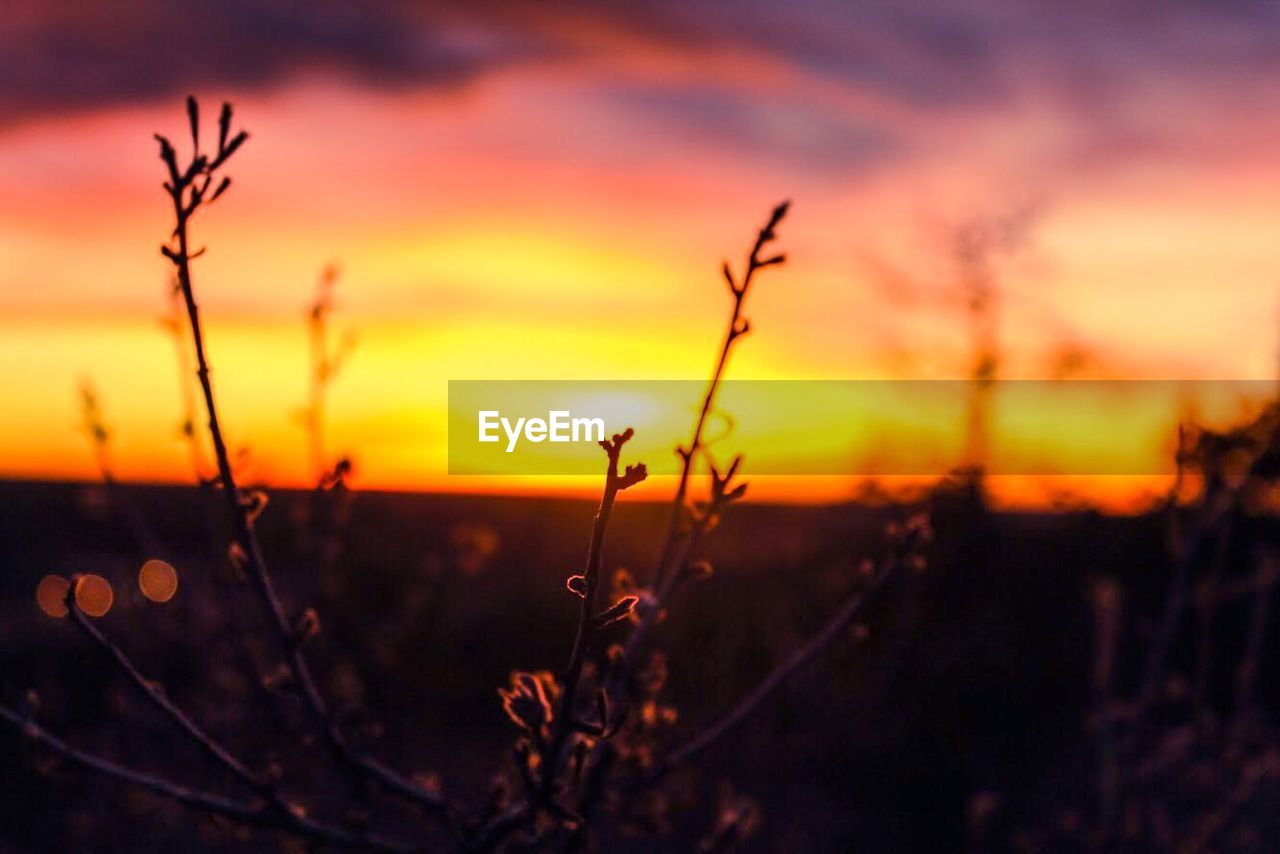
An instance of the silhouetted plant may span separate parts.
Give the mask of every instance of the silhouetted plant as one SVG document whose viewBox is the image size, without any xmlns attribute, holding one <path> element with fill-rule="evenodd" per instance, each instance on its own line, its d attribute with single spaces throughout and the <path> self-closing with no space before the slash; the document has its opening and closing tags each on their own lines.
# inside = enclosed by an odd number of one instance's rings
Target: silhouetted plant
<svg viewBox="0 0 1280 854">
<path fill-rule="evenodd" d="M 314 553 L 322 576 L 328 577 L 341 551 L 343 540 L 342 535 L 350 516 L 351 494 L 347 483 L 353 468 L 353 461 L 347 454 L 330 460 L 327 444 L 328 398 L 332 385 L 355 346 L 355 333 L 347 328 L 334 343 L 330 327 L 335 305 L 335 292 L 341 271 L 336 264 L 329 264 L 321 273 L 314 298 L 306 312 L 308 340 L 308 401 L 299 414 L 307 437 L 314 489 L 308 504 L 300 508 L 308 548 L 303 550 Z"/>
<path fill-rule="evenodd" d="M 335 292 L 341 269 L 335 264 L 329 264 L 322 272 L 318 282 L 316 295 L 307 312 L 309 370 L 308 401 L 301 414 L 302 421 L 307 433 L 314 482 L 322 489 L 344 482 L 351 465 L 346 456 L 330 462 L 327 446 L 327 397 L 332 384 L 355 346 L 356 339 L 353 330 L 345 330 L 335 343 L 331 339 L 330 321 L 335 307 Z"/>
<path fill-rule="evenodd" d="M 110 485 L 115 481 L 115 477 L 110 448 L 110 432 L 103 414 L 96 385 L 87 377 L 79 383 L 78 392 L 82 420 L 81 429 L 89 441 L 93 453 L 95 464 L 104 483 Z"/>
<path fill-rule="evenodd" d="M 174 267 L 217 470 L 217 481 L 231 525 L 230 562 L 249 579 L 273 631 L 281 663 L 270 681 L 298 693 L 334 766 L 350 779 L 352 794 L 372 787 L 405 800 L 439 823 L 462 850 L 559 845 L 572 850 L 591 843 L 591 827 L 609 815 L 621 825 L 661 830 L 669 823 L 661 787 L 669 776 L 731 733 L 792 676 L 849 628 L 871 594 L 901 565 L 919 563 L 919 548 L 929 535 L 927 521 L 918 518 L 889 532 L 889 547 L 819 633 L 783 660 L 756 688 L 709 725 L 674 749 L 662 749 L 678 716 L 661 695 L 667 678 L 667 654 L 652 648 L 652 629 L 670 615 L 675 591 L 685 582 L 709 577 L 711 566 L 697 557 L 704 538 L 747 487 L 738 478 L 740 456 L 722 470 L 710 457 L 703 434 L 734 344 L 751 329 L 742 312 L 745 299 L 760 270 L 783 263 L 784 255 L 764 255 L 789 207 L 778 205 L 758 233 L 740 275 L 723 266 L 733 304 L 722 344 L 688 444 L 676 448 L 682 467 L 656 565 L 646 586 L 623 574 L 607 586 L 602 577 L 608 527 L 619 495 L 647 478 L 644 464 L 623 464 L 622 453 L 633 434 L 631 428 L 600 442 L 606 461 L 603 490 L 582 571 L 566 580 L 567 593 L 578 598 L 577 628 L 562 671 L 515 672 L 498 697 L 516 731 L 508 769 L 484 806 L 469 810 L 447 798 L 435 777 L 404 774 L 357 748 L 339 724 L 313 678 L 306 651 L 308 640 L 321 630 L 319 616 L 310 607 L 291 615 L 278 596 L 255 526 L 267 497 L 238 483 L 221 425 L 193 277 L 193 263 L 204 251 L 192 248 L 190 222 L 231 187 L 224 168 L 248 136 L 232 129 L 232 108 L 225 104 L 217 121 L 216 148 L 203 151 L 197 102 L 187 100 L 191 155 L 182 158 L 168 138 L 158 137 L 174 219 L 171 239 L 160 249 Z M 189 807 L 249 825 L 272 828 L 326 845 L 385 851 L 421 851 L 424 844 L 379 833 L 357 821 L 318 820 L 294 793 L 294 772 L 263 762 L 261 768 L 234 755 L 188 714 L 78 607 L 74 591 L 78 584 L 69 585 L 65 605 L 74 624 L 107 656 L 145 698 L 238 786 L 239 795 L 226 795 L 117 762 L 70 745 L 38 724 L 35 708 L 0 707 L 0 716 L 49 750 L 75 764 Z M 721 852 L 749 834 L 760 819 L 754 803 L 724 786 L 703 850 Z M 321 329 L 314 389 L 313 415 L 336 362 Z M 707 499 L 693 502 L 689 492 L 697 462 L 705 458 L 710 477 Z M 328 310 L 330 279 L 311 315 L 321 324 Z M 601 647 L 605 631 L 629 628 L 625 641 Z M 316 440 L 313 456 L 323 461 L 322 443 Z"/>
<path fill-rule="evenodd" d="M 1028 208 L 1001 217 L 975 218 L 956 227 L 951 234 L 951 252 L 958 276 L 958 284 L 968 322 L 972 348 L 969 376 L 970 384 L 962 468 L 973 478 L 971 486 L 980 487 L 982 474 L 987 462 L 991 395 L 1001 370 L 1000 319 L 1000 290 L 993 261 L 995 256 L 1016 251 L 1026 240 L 1035 210 Z"/>
<path fill-rule="evenodd" d="M 106 419 L 97 387 L 91 379 L 85 377 L 77 388 L 81 415 L 81 429 L 89 442 L 101 480 L 107 506 L 114 511 L 140 547 L 150 554 L 158 554 L 160 541 L 153 527 L 128 494 L 121 490 L 116 475 L 111 449 L 111 429 Z"/>
<path fill-rule="evenodd" d="M 181 410 L 178 432 L 187 448 L 192 472 L 196 481 L 203 487 L 210 481 L 211 469 L 197 427 L 198 396 L 195 369 L 191 362 L 191 350 L 184 298 L 181 286 L 175 277 L 166 288 L 170 311 L 161 319 L 162 326 L 173 340 L 179 379 L 179 395 Z"/>
<path fill-rule="evenodd" d="M 1099 578 L 1092 589 L 1096 644 L 1093 671 L 1093 712 L 1087 737 L 1094 747 L 1094 785 L 1088 797 L 1059 804 L 1047 826 L 1024 829 L 1013 840 L 1021 850 L 1155 850 L 1164 851 L 1263 850 L 1258 826 L 1273 796 L 1263 793 L 1280 771 L 1280 732 L 1256 695 L 1280 576 L 1280 540 L 1275 499 L 1280 469 L 1280 403 L 1272 403 L 1256 418 L 1223 433 L 1184 424 L 1178 454 L 1178 480 L 1165 507 L 1170 529 L 1169 573 L 1152 632 L 1142 635 L 1142 602 L 1114 578 Z M 1243 628 L 1238 644 L 1222 640 L 1223 629 L 1233 622 Z M 1138 652 L 1136 667 L 1123 667 L 1130 646 Z M 1190 488 L 1197 489 L 1184 507 L 1177 500 Z"/>
</svg>

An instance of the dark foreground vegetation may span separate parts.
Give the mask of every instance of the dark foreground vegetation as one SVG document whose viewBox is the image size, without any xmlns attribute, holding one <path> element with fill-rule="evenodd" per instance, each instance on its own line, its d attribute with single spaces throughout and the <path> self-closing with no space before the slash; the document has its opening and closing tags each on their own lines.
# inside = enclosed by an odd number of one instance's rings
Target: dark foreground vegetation
<svg viewBox="0 0 1280 854">
<path fill-rule="evenodd" d="M 731 306 L 716 360 L 666 506 L 616 500 L 648 474 L 626 451 L 630 428 L 604 441 L 599 503 L 350 494 L 348 459 L 324 460 L 324 390 L 342 356 L 327 345 L 328 276 L 311 314 L 314 394 L 306 414 L 318 485 L 274 499 L 242 480 L 222 431 L 193 272 L 192 220 L 232 185 L 223 168 L 247 139 L 224 104 L 213 135 L 189 98 L 190 153 L 157 136 L 175 226 L 160 251 L 173 265 L 176 337 L 189 330 L 195 382 L 183 427 L 200 470 L 194 399 L 201 399 L 214 471 L 197 490 L 122 487 L 109 468 L 108 437 L 92 388 L 83 390 L 85 428 L 100 459 L 102 486 L 5 485 L 1 495 L 0 722 L 14 749 L 3 751 L 1 843 L 22 850 L 198 850 L 547 851 L 689 849 L 928 851 L 1275 850 L 1280 740 L 1273 723 L 1272 609 L 1276 588 L 1280 405 L 1222 435 L 1182 425 L 1172 499 L 1152 516 L 1112 520 L 1095 514 L 1001 515 L 986 509 L 981 456 L 915 506 L 795 508 L 741 506 L 740 457 L 719 459 L 704 434 L 732 349 L 752 329 L 743 307 L 757 273 L 785 262 L 774 246 L 790 203 L 774 206 L 741 265 L 722 266 Z M 981 346 L 972 379 L 974 416 L 982 416 L 996 365 Z"/>
<path fill-rule="evenodd" d="M 958 498 L 936 504 L 931 518 L 945 549 L 930 557 L 930 568 L 886 589 L 870 615 L 703 759 L 698 775 L 672 781 L 669 850 L 690 849 L 711 829 L 722 785 L 757 802 L 761 819 L 747 850 L 983 850 L 1019 827 L 1058 820 L 1062 804 L 1093 787 L 1084 721 L 1092 706 L 1093 580 L 1106 574 L 1148 586 L 1154 613 L 1164 572 L 1162 519 L 1072 515 L 982 515 Z M 339 552 L 320 575 L 307 560 L 277 561 L 278 583 L 287 602 L 312 601 L 324 627 L 312 641 L 318 682 L 361 743 L 426 780 L 447 779 L 451 794 L 482 802 L 510 731 L 495 692 L 514 668 L 532 670 L 563 657 L 577 611 L 563 584 L 564 568 L 579 565 L 595 502 L 456 496 L 357 494 Z M 0 484 L 0 561 L 9 568 L 0 584 L 0 667 L 8 697 L 30 685 L 39 696 L 40 720 L 71 742 L 182 779 L 217 771 L 197 750 L 172 738 L 172 731 L 69 622 L 44 616 L 33 601 L 35 585 L 45 573 L 98 572 L 113 583 L 117 602 L 101 623 L 185 707 L 238 753 L 316 769 L 303 783 L 323 803 L 348 796 L 294 735 L 306 729 L 305 709 L 285 688 L 245 677 L 273 659 L 269 634 L 225 560 L 210 560 L 209 493 L 180 488 L 120 488 L 149 520 L 181 577 L 178 595 L 162 605 L 138 594 L 139 546 L 100 485 Z M 874 552 L 896 510 L 852 505 L 818 508 L 743 505 L 727 516 L 706 550 L 720 570 L 682 604 L 684 618 L 662 627 L 664 646 L 682 651 L 669 665 L 668 702 L 679 711 L 670 742 L 699 730 L 823 624 L 860 572 L 856 555 Z M 257 850 L 277 844 L 271 831 L 243 831 L 68 767 L 6 729 L 0 758 L 1 848 L 32 851 Z M 665 504 L 619 504 L 608 569 L 650 564 Z M 268 552 L 288 555 L 306 540 L 312 493 L 276 492 L 261 521 Z M 652 850 L 652 836 L 615 830 L 608 849 Z M 370 817 L 392 828 L 402 817 L 393 809 Z"/>
</svg>

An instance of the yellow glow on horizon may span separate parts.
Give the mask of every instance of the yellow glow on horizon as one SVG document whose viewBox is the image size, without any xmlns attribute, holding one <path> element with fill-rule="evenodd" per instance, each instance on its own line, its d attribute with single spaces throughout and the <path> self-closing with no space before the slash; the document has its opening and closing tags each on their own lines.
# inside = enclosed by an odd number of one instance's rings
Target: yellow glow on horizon
<svg viewBox="0 0 1280 854">
<path fill-rule="evenodd" d="M 1275 300 L 1271 200 L 1280 194 L 1280 171 L 1246 139 L 1235 158 L 1076 170 L 1069 181 L 1025 155 L 1067 144 L 1071 127 L 1047 107 L 1014 102 L 998 113 L 953 111 L 929 115 L 857 93 L 837 91 L 796 70 L 717 53 L 704 68 L 720 84 L 773 92 L 800 87 L 833 109 L 921 136 L 918 149 L 857 171 L 815 175 L 808 164 L 779 162 L 617 112 L 590 78 L 553 70 L 498 73 L 463 93 L 373 92 L 314 77 L 236 99 L 254 137 L 237 166 L 235 190 L 194 224 L 198 242 L 211 248 L 196 269 L 216 387 L 233 448 L 246 448 L 245 477 L 277 484 L 304 485 L 310 473 L 297 414 L 306 398 L 306 341 L 302 315 L 321 267 L 333 260 L 344 265 L 335 324 L 356 330 L 358 347 L 331 391 L 329 449 L 355 457 L 357 487 L 591 495 L 597 486 L 555 479 L 473 480 L 445 476 L 445 392 L 449 379 L 697 379 L 711 368 L 727 305 L 719 260 L 736 265 L 768 205 L 793 194 L 797 204 L 781 233 L 789 264 L 765 275 L 746 305 L 754 329 L 730 362 L 733 378 L 962 377 L 968 354 L 947 261 L 921 232 L 989 204 L 988 196 L 1043 189 L 1049 199 L 1031 262 L 1002 270 L 1001 335 L 1008 375 L 1043 376 L 1054 349 L 1077 344 L 1096 356 L 1104 377 L 1257 377 L 1273 372 Z M 177 431 L 179 383 L 171 341 L 159 325 L 167 270 L 156 249 L 167 227 L 150 132 L 181 124 L 175 104 L 49 118 L 0 133 L 0 179 L 9 191 L 0 221 L 0 388 L 8 409 L 0 424 L 0 476 L 92 479 L 94 460 L 77 428 L 75 384 L 90 375 L 101 393 L 117 473 L 125 480 L 188 481 L 191 463 Z M 760 479 L 752 497 L 793 501 L 843 500 L 860 489 L 851 478 Z M 1115 507 L 1150 500 L 1150 482 L 1074 482 L 1089 499 Z M 673 84 L 697 70 L 670 58 L 632 54 L 616 74 L 658 75 Z M 1011 503 L 1033 505 L 1061 499 L 1058 487 L 1003 484 Z M 899 269 L 912 288 L 886 287 L 861 263 L 870 252 Z M 653 439 L 654 452 L 686 436 Z"/>
</svg>

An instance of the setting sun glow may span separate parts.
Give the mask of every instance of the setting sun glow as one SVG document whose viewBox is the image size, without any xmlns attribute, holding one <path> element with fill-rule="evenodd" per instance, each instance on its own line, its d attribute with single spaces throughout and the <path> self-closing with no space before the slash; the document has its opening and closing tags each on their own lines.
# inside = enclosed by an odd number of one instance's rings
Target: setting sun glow
<svg viewBox="0 0 1280 854">
<path fill-rule="evenodd" d="M 500 484 L 446 475 L 445 385 L 449 379 L 700 379 L 710 368 L 726 306 L 720 259 L 737 264 L 767 207 L 782 197 L 796 200 L 781 236 L 789 261 L 766 277 L 745 308 L 753 327 L 728 369 L 734 379 L 965 378 L 973 360 L 963 281 L 951 237 L 969 223 L 1025 215 L 1025 238 L 989 255 L 1001 377 L 1262 379 L 1275 372 L 1277 258 L 1273 203 L 1280 195 L 1280 171 L 1262 133 L 1280 124 L 1269 77 L 1190 119 L 1184 107 L 1221 74 L 1260 75 L 1258 68 L 1185 67 L 1178 76 L 1119 70 L 1097 117 L 1071 95 L 1090 59 L 1048 58 L 1044 75 L 1002 78 L 991 93 L 962 98 L 941 69 L 922 64 L 919 86 L 868 82 L 748 38 L 695 44 L 617 25 L 603 13 L 575 22 L 555 17 L 536 32 L 565 53 L 555 61 L 493 60 L 447 84 L 410 75 L 395 86 L 364 84 L 321 63 L 251 86 L 201 80 L 196 94 L 232 99 L 253 137 L 236 160 L 234 190 L 192 225 L 207 253 L 195 265 L 218 392 L 248 479 L 278 485 L 306 485 L 313 477 L 299 416 L 307 401 L 306 308 L 325 264 L 342 264 L 332 323 L 354 335 L 355 348 L 328 392 L 327 446 L 354 459 L 357 488 L 579 492 L 559 479 Z M 0 129 L 0 392 L 9 405 L 0 426 L 1 472 L 9 477 L 94 479 L 96 462 L 79 426 L 75 386 L 88 377 L 98 389 L 114 468 L 121 480 L 190 482 L 195 474 L 181 431 L 182 369 L 160 318 L 167 312 L 166 209 L 152 132 L 174 133 L 180 94 L 166 91 L 77 109 L 16 111 Z M 848 479 L 769 479 L 752 495 L 798 501 L 850 497 L 859 486 Z M 1116 508 L 1149 499 L 1152 483 L 1100 481 L 1071 488 Z M 1253 133 L 1241 134 L 1226 110 L 1249 115 Z M 1037 489 L 1008 488 L 1034 504 Z M 682 437 L 653 437 L 668 448 Z"/>
</svg>

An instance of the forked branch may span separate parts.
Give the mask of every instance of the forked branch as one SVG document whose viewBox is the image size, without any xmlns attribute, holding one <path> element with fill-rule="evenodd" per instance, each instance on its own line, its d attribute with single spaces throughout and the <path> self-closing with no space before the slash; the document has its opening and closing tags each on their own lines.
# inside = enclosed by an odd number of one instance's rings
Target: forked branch
<svg viewBox="0 0 1280 854">
<path fill-rule="evenodd" d="M 645 479 L 648 472 L 643 464 L 629 465 L 620 474 L 619 460 L 622 447 L 633 437 L 633 430 L 629 428 L 622 433 L 600 442 L 607 455 L 606 478 L 600 505 L 595 517 L 584 571 L 582 575 L 572 577 L 568 583 L 569 589 L 581 597 L 577 627 L 571 654 L 562 679 L 559 707 L 553 720 L 552 734 L 543 764 L 544 769 L 535 799 L 535 807 L 546 806 L 560 769 L 561 757 L 569 737 L 576 728 L 576 700 L 588 649 L 599 630 L 625 613 L 635 604 L 634 600 L 620 602 L 596 614 L 595 596 L 599 583 L 605 537 L 610 517 L 618 494 Z"/>
<path fill-rule="evenodd" d="M 207 733 L 181 709 L 172 702 L 161 685 L 145 676 L 131 658 L 93 623 L 78 606 L 75 599 L 75 578 L 65 597 L 65 605 L 72 619 L 105 653 L 109 655 L 147 699 L 186 734 L 200 749 L 242 783 L 262 796 L 273 800 L 277 797 L 273 786 L 268 780 L 252 771 Z"/>
<path fill-rule="evenodd" d="M 762 253 L 776 237 L 776 229 L 789 211 L 790 201 L 783 201 L 773 209 L 766 223 L 759 231 L 747 257 L 745 268 L 740 279 L 736 278 L 728 262 L 724 263 L 722 270 L 732 298 L 732 306 L 725 333 L 712 374 L 702 400 L 689 443 L 675 449 L 681 460 L 681 469 L 662 546 L 655 567 L 652 584 L 656 589 L 666 578 L 677 542 L 680 537 L 689 483 L 695 459 L 703 447 L 705 428 L 734 343 L 750 331 L 750 323 L 742 317 L 743 304 L 756 275 L 762 269 L 784 263 L 786 259 L 784 254 L 762 257 Z"/>
<path fill-rule="evenodd" d="M 232 108 L 225 103 L 219 118 L 218 150 L 211 157 L 200 152 L 198 105 L 192 97 L 187 102 L 192 144 L 191 160 L 180 165 L 174 146 L 164 136 L 158 136 L 161 158 L 168 170 L 169 179 L 164 186 L 171 199 L 174 213 L 173 239 L 160 250 L 173 263 L 189 321 L 195 353 L 198 378 L 208 418 L 207 425 L 214 449 L 219 480 L 233 525 L 233 551 L 256 586 L 276 630 L 287 665 L 330 751 L 347 772 L 364 776 L 391 792 L 402 795 L 435 813 L 446 816 L 451 812 L 439 794 L 416 784 L 351 745 L 334 720 L 314 680 L 299 635 L 287 615 L 270 575 L 253 522 L 259 504 L 242 495 L 230 459 L 214 395 L 200 314 L 192 280 L 192 261 L 201 253 L 190 249 L 189 222 L 196 212 L 222 195 L 232 182 L 219 171 L 249 136 L 244 130 L 231 134 Z"/>
</svg>

